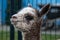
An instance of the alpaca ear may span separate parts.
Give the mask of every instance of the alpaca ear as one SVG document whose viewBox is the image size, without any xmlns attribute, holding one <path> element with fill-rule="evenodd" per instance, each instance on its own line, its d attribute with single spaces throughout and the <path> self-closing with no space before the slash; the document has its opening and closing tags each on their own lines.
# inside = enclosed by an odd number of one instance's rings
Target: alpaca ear
<svg viewBox="0 0 60 40">
<path fill-rule="evenodd" d="M 46 14 L 47 14 L 51 7 L 50 4 L 46 4 L 48 5 L 43 6 L 39 12 L 39 15 L 40 17 Z"/>
</svg>

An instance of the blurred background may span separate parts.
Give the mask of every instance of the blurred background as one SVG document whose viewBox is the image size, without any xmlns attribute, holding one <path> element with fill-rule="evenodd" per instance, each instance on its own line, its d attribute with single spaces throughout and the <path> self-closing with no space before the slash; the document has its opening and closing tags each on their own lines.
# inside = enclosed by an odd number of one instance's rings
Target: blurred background
<svg viewBox="0 0 60 40">
<path fill-rule="evenodd" d="M 43 17 L 44 21 L 43 19 L 43 24 L 41 30 L 42 40 L 59 40 L 60 38 L 60 0 L 0 0 L 0 40 L 23 40 L 21 39 L 22 35 L 21 37 L 21 32 L 17 31 L 13 26 L 13 25 L 10 24 L 10 19 L 12 15 L 17 13 L 19 9 L 20 10 L 22 8 L 27 7 L 29 3 L 33 6 L 32 7 L 37 9 L 38 10 L 39 10 L 45 5 L 49 3 L 50 3 L 51 7 L 50 11 L 47 13 L 50 13 L 44 16 Z M 38 7 L 38 5 L 39 5 L 39 6 Z M 39 9 L 39 7 L 40 7 L 40 8 Z"/>
</svg>

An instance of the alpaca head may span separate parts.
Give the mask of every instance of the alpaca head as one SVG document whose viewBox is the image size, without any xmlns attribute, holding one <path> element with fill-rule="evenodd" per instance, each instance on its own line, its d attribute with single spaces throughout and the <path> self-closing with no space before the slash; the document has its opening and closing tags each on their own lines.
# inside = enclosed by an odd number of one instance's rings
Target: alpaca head
<svg viewBox="0 0 60 40">
<path fill-rule="evenodd" d="M 44 7 L 42 7 L 40 11 L 37 10 L 31 7 L 26 7 L 21 10 L 16 14 L 12 15 L 11 19 L 11 23 L 14 24 L 12 25 L 21 31 L 24 32 L 29 32 L 27 31 L 31 30 L 32 26 L 34 28 L 36 26 L 38 25 L 36 24 L 35 24 L 37 21 L 38 24 L 41 23 L 41 17 L 46 14 L 48 13 L 46 12 L 48 12 L 50 8 L 50 4 L 45 5 Z M 34 24 L 36 25 L 34 27 Z M 40 25 L 39 24 L 39 26 L 40 26 Z"/>
</svg>

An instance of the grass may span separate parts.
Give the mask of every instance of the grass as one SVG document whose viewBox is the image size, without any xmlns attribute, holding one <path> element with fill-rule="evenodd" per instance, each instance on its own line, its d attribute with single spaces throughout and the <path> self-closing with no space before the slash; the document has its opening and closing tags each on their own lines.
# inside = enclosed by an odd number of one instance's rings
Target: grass
<svg viewBox="0 0 60 40">
<path fill-rule="evenodd" d="M 10 40 L 10 32 L 1 31 L 0 34 L 0 40 Z M 15 40 L 18 40 L 18 35 L 16 31 L 14 35 Z"/>
<path fill-rule="evenodd" d="M 42 34 L 42 40 L 55 40 L 60 39 L 60 35 L 54 35 L 46 34 Z M 0 40 L 10 40 L 10 32 L 0 31 Z M 18 40 L 18 35 L 16 31 L 15 33 L 15 37 L 14 35 L 15 39 L 16 40 Z"/>
<path fill-rule="evenodd" d="M 55 40 L 60 39 L 60 35 L 56 35 L 46 34 L 42 34 L 42 40 Z"/>
</svg>

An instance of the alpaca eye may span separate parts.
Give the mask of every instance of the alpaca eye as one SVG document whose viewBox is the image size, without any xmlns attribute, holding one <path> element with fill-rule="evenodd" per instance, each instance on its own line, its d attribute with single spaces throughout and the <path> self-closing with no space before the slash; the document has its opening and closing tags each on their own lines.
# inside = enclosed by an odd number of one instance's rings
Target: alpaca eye
<svg viewBox="0 0 60 40">
<path fill-rule="evenodd" d="M 33 16 L 29 15 L 27 15 L 26 14 L 25 19 L 29 21 L 34 19 Z"/>
</svg>

